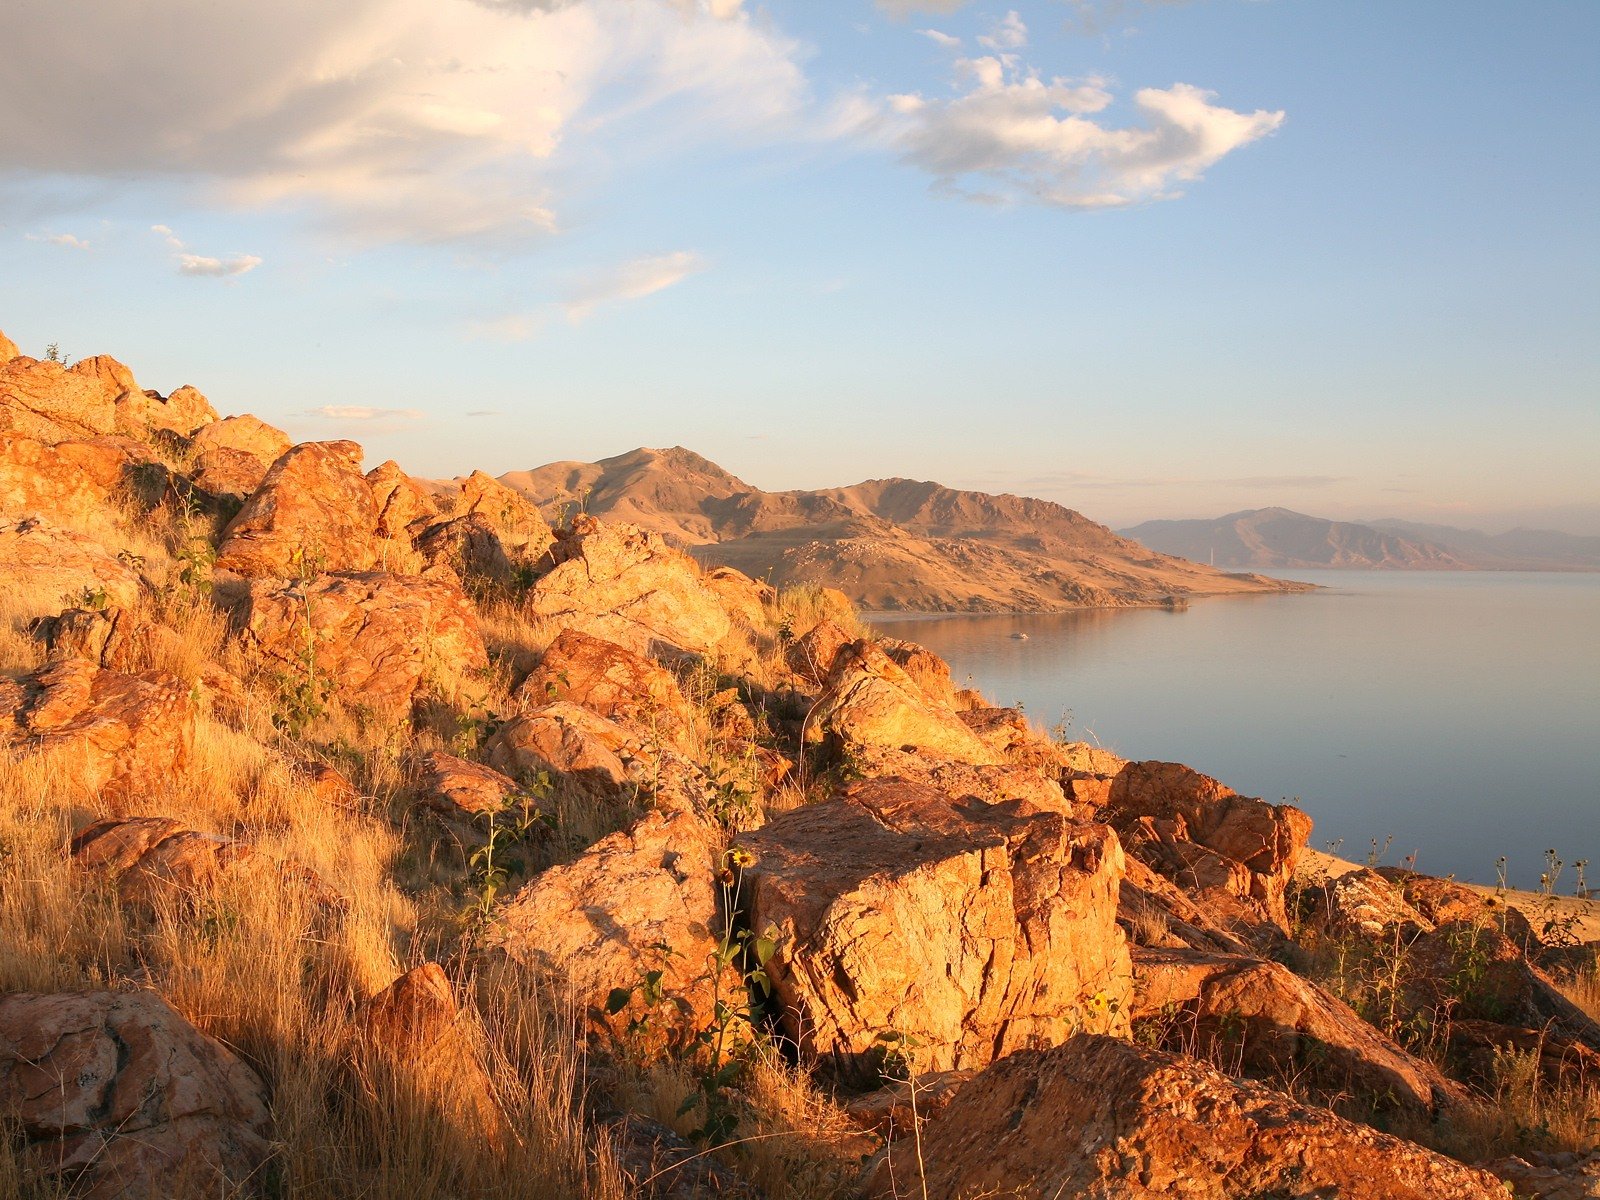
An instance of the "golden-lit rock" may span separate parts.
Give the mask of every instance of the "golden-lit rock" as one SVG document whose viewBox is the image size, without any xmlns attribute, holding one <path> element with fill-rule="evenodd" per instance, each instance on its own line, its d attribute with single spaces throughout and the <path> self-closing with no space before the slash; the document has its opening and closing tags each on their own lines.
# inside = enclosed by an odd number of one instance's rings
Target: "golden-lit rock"
<svg viewBox="0 0 1600 1200">
<path fill-rule="evenodd" d="M 352 441 L 304 443 L 283 454 L 274 464 L 224 532 L 218 553 L 217 568 L 250 577 L 294 577 L 321 571 L 362 571 L 373 567 L 377 556 L 377 506 L 360 468 L 362 449 Z"/>
</svg>

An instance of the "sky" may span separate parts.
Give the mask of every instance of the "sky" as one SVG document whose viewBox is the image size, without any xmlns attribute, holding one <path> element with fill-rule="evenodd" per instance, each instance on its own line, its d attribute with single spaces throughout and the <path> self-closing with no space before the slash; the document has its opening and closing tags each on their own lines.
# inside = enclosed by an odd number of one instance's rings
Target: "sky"
<svg viewBox="0 0 1600 1200">
<path fill-rule="evenodd" d="M 28 48 L 0 72 L 0 327 L 29 353 L 114 354 L 161 392 L 192 382 L 225 413 L 252 412 L 302 439 L 349 437 L 420 476 L 446 477 L 683 444 L 761 488 L 823 487 L 894 475 L 1055 499 L 1113 526 L 1278 505 L 1333 518 L 1398 517 L 1502 530 L 1518 524 L 1600 535 L 1600 7 L 1590 0 L 1350 0 L 768 0 L 8 0 L 7 38 Z"/>
</svg>

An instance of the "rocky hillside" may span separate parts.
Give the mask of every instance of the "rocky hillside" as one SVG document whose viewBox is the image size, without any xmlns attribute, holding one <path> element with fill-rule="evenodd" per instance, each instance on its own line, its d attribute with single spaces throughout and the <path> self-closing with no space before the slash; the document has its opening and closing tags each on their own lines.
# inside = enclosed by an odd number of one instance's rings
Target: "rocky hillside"
<svg viewBox="0 0 1600 1200">
<path fill-rule="evenodd" d="M 1381 531 L 1364 525 L 1321 519 L 1278 507 L 1232 513 L 1213 520 L 1152 520 L 1122 532 L 1167 553 L 1225 566 L 1283 570 L 1301 568 L 1466 569 L 1477 564 L 1436 542 L 1397 533 Z"/>
<path fill-rule="evenodd" d="M 249 416 L 221 416 L 199 390 L 147 391 L 118 361 L 36 362 L 0 338 L 0 1190 L 3 1200 L 314 1200 L 974 1198 L 1466 1200 L 1591 1196 L 1600 1173 L 1600 944 L 1569 907 L 1408 873 L 1313 863 L 1307 814 L 1237 793 L 1185 767 L 1058 741 L 969 689 L 922 646 L 868 634 L 837 590 L 771 587 L 728 567 L 708 569 L 639 525 L 571 512 L 552 526 L 520 492 L 477 474 L 441 493 L 346 442 L 301 443 Z M 931 528 L 969 528 L 989 502 L 882 485 L 872 503 Z"/>
<path fill-rule="evenodd" d="M 1493 536 L 1477 530 L 1448 526 L 1384 519 L 1365 522 L 1372 528 L 1414 539 L 1425 539 L 1443 547 L 1480 570 L 1589 571 L 1600 570 L 1600 537 L 1575 535 L 1553 530 L 1517 528 Z"/>
<path fill-rule="evenodd" d="M 689 550 L 704 564 L 727 565 L 780 586 L 823 585 L 840 589 L 855 603 L 872 610 L 1048 612 L 1069 608 L 1161 604 L 1188 597 L 1300 589 L 1254 575 L 1234 575 L 1151 550 L 1059 505 L 1037 499 L 954 490 L 934 483 L 892 478 L 818 491 L 764 492 L 687 449 L 641 449 L 596 463 L 563 462 L 499 476 L 556 521 L 572 511 L 636 523 Z"/>
</svg>

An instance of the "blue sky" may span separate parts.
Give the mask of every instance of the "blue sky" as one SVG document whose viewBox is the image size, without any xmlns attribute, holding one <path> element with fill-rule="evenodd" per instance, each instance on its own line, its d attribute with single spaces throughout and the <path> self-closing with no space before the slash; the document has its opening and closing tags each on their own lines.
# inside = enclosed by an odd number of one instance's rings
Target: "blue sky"
<svg viewBox="0 0 1600 1200">
<path fill-rule="evenodd" d="M 892 474 L 1046 496 L 1113 524 L 1280 504 L 1319 514 L 1600 529 L 1600 4 L 1311 3 L 1306 0 L 1056 0 L 996 5 L 945 0 L 358 0 L 250 5 L 192 0 L 18 0 L 6 21 L 18 44 L 38 47 L 0 82 L 0 327 L 30 352 L 113 353 L 162 391 L 191 381 L 226 412 L 251 411 L 303 438 L 349 436 L 420 475 L 446 476 L 683 443 L 765 488 L 826 486 Z"/>
</svg>

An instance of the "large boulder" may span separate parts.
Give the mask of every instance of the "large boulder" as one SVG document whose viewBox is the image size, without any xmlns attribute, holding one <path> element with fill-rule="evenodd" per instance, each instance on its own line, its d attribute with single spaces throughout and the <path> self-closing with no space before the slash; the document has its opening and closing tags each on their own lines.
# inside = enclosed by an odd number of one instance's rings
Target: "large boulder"
<svg viewBox="0 0 1600 1200">
<path fill-rule="evenodd" d="M 894 779 L 863 782 L 834 799 L 781 814 L 739 842 L 756 861 L 744 871 L 742 887 L 752 929 L 775 935 L 777 950 L 767 965 L 784 1030 L 807 1062 L 829 1064 L 847 1074 L 872 1070 L 888 1036 L 910 1039 L 925 1070 L 980 1066 L 1023 1045 L 1061 1041 L 1078 1030 L 1126 1032 L 1131 969 L 1124 937 L 1116 922 L 1117 891 L 1124 860 L 1114 832 L 1018 801 L 999 804 L 952 798 L 925 784 Z"/>
<path fill-rule="evenodd" d="M 101 513 L 122 486 L 135 459 L 125 442 L 114 439 L 72 439 L 53 444 L 21 435 L 0 433 L 0 512 L 21 515 L 42 515 L 57 522 L 82 523 Z"/>
<path fill-rule="evenodd" d="M 964 723 L 954 709 L 930 696 L 911 676 L 874 643 L 862 639 L 836 652 L 829 683 L 810 715 L 806 735 L 814 741 L 830 736 L 849 752 L 878 748 L 914 750 L 924 756 L 976 764 L 1000 764 L 1005 757 L 982 742 Z"/>
<path fill-rule="evenodd" d="M 469 821 L 501 813 L 524 791 L 515 780 L 487 766 L 441 751 L 428 751 L 417 762 L 417 794 L 421 803 L 439 816 L 458 821 Z"/>
<path fill-rule="evenodd" d="M 1135 994 L 1132 1016 L 1168 1048 L 1184 1048 L 1237 1070 L 1270 1079 L 1294 1079 L 1328 1097 L 1356 1093 L 1378 1109 L 1401 1110 L 1425 1122 L 1466 1102 L 1466 1093 L 1431 1064 L 1409 1054 L 1366 1023 L 1345 1004 L 1279 964 L 1242 956 L 1183 950 L 1138 948 L 1133 951 Z"/>
<path fill-rule="evenodd" d="M 785 649 L 786 666 L 804 681 L 813 685 L 822 685 L 831 674 L 839 653 L 855 640 L 833 620 L 823 619 L 804 634 L 789 643 Z"/>
<path fill-rule="evenodd" d="M 372 567 L 377 559 L 377 506 L 360 468 L 362 450 L 355 442 L 339 441 L 297 445 L 277 460 L 223 534 L 216 566 L 239 575 L 289 577 L 320 571 L 361 571 Z"/>
<path fill-rule="evenodd" d="M 615 642 L 644 655 L 659 650 L 677 653 L 704 653 L 716 645 L 728 634 L 731 622 L 716 593 L 702 582 L 700 568 L 686 555 L 669 547 L 660 536 L 627 524 L 604 524 L 585 514 L 548 549 L 548 560 L 557 565 L 537 581 L 526 599 L 531 614 Z"/>
<path fill-rule="evenodd" d="M 397 541 L 409 542 L 415 531 L 433 520 L 439 514 L 439 504 L 433 493 L 404 472 L 393 460 L 387 460 L 367 473 L 365 479 L 372 492 L 378 515 L 376 530 L 379 536 Z"/>
<path fill-rule="evenodd" d="M 1288 929 L 1285 895 L 1312 828 L 1311 818 L 1296 807 L 1240 796 L 1228 787 L 1179 763 L 1133 762 L 1124 767 L 1111 785 L 1105 813 L 1131 850 L 1179 883 L 1197 891 L 1216 889 L 1255 903 L 1264 917 L 1281 929 Z"/>
<path fill-rule="evenodd" d="M 69 658 L 52 663 L 20 680 L 0 680 L 0 744 L 12 744 L 28 754 L 48 756 L 67 779 L 86 791 L 111 790 L 125 795 L 158 787 L 186 765 L 193 748 L 197 712 L 189 689 L 175 678 L 155 671 L 127 674 L 104 670 L 82 659 Z"/>
<path fill-rule="evenodd" d="M 177 1193 L 178 1180 L 219 1195 L 254 1186 L 269 1155 L 270 1120 L 265 1089 L 260 1079 L 221 1044 L 199 1032 L 155 993 L 142 992 L 20 993 L 0 997 L 0 1108 L 14 1115 L 25 1143 L 24 1164 L 84 1200 L 163 1200 Z"/>
<path fill-rule="evenodd" d="M 156 392 L 131 388 L 120 393 L 116 403 L 116 419 L 118 429 L 136 436 L 153 432 L 165 432 L 188 438 L 217 418 L 217 413 L 205 396 L 192 386 L 184 385 L 165 397 Z"/>
<path fill-rule="evenodd" d="M 111 434 L 117 427 L 115 402 L 118 397 L 96 375 L 72 372 L 57 362 L 18 356 L 0 364 L 0 432 L 11 432 L 49 442 Z"/>
<path fill-rule="evenodd" d="M 705 736 L 704 720 L 688 702 L 674 676 L 653 661 L 625 647 L 574 629 L 564 630 L 548 648 L 536 669 L 520 684 L 514 696 L 523 712 L 560 702 L 576 705 L 629 728 L 643 741 L 693 754 Z"/>
<path fill-rule="evenodd" d="M 513 963 L 569 988 L 594 1029 L 621 1034 L 631 1025 L 656 1044 L 681 1043 L 713 1022 L 716 997 L 735 998 L 743 984 L 731 967 L 719 971 L 716 958 L 722 939 L 719 875 L 723 871 L 721 834 L 712 826 L 687 812 L 650 813 L 629 830 L 603 838 L 572 863 L 552 867 L 497 906 L 486 943 Z M 626 993 L 626 1004 L 611 1000 Z"/>
<path fill-rule="evenodd" d="M 578 705 L 560 701 L 519 713 L 496 730 L 485 745 L 485 756 L 494 767 L 530 779 L 545 774 L 572 794 L 601 802 L 622 797 L 631 779 L 646 773 L 632 767 L 647 754 L 639 737 L 610 720 Z"/>
<path fill-rule="evenodd" d="M 1083 1035 L 1050 1050 L 1024 1050 L 998 1062 L 967 1083 L 921 1133 L 920 1158 L 901 1148 L 874 1164 L 867 1191 L 873 1197 L 926 1195 L 931 1200 L 980 1196 L 1073 1197 L 1082 1200 L 1322 1200 L 1504 1200 L 1505 1190 L 1495 1177 L 1257 1085 L 1236 1082 L 1203 1063 L 1102 1036 Z"/>
<path fill-rule="evenodd" d="M 33 517 L 19 520 L 0 520 L 0 598 L 14 614 L 41 617 L 72 605 L 132 607 L 140 596 L 140 577 L 131 566 L 92 539 Z"/>
<path fill-rule="evenodd" d="M 318 702 L 324 692 L 391 718 L 406 715 L 416 698 L 431 690 L 449 698 L 477 698 L 489 660 L 473 606 L 457 588 L 441 581 L 373 572 L 344 572 L 317 576 L 309 581 L 253 580 L 237 619 L 246 649 L 268 670 L 277 672 L 293 688 Z"/>
<path fill-rule="evenodd" d="M 251 415 L 246 414 L 225 418 L 205 424 L 194 434 L 191 445 L 195 465 L 194 484 L 213 494 L 247 497 L 260 486 L 271 466 L 291 448 L 291 441 L 285 433 Z"/>
<path fill-rule="evenodd" d="M 536 562 L 554 543 L 556 537 L 535 506 L 519 493 L 481 471 L 474 471 L 461 485 L 456 510 L 462 515 L 474 515 L 485 519 L 498 535 L 501 543 L 521 560 L 531 563 Z"/>
</svg>

